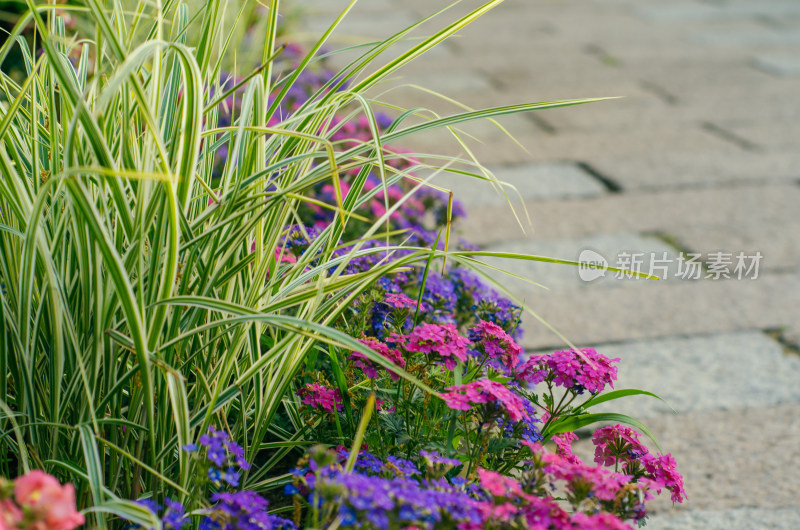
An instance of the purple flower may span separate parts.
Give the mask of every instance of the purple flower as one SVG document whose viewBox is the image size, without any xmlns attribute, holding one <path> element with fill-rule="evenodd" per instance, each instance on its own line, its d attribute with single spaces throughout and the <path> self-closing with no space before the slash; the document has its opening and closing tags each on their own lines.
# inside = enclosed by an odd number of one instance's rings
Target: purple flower
<svg viewBox="0 0 800 530">
<path fill-rule="evenodd" d="M 180 530 L 182 527 L 190 522 L 185 513 L 185 508 L 182 504 L 167 497 L 165 501 L 166 508 L 161 516 L 164 529 L 171 529 Z M 145 507 L 155 515 L 158 516 L 160 511 L 164 508 L 151 499 L 141 499 L 134 502 Z M 133 525 L 132 528 L 142 528 L 137 525 Z"/>
<path fill-rule="evenodd" d="M 236 464 L 240 469 L 244 471 L 249 470 L 251 466 L 247 461 L 245 457 L 245 453 L 243 448 L 235 442 L 228 439 L 225 443 L 227 450 L 233 458 Z"/>
<path fill-rule="evenodd" d="M 211 500 L 216 503 L 212 508 L 218 520 L 221 516 L 227 521 L 223 530 L 256 529 L 296 529 L 295 525 L 290 521 L 267 513 L 268 501 L 253 491 L 242 491 L 234 493 L 219 493 L 213 494 Z M 206 526 L 210 529 L 220 527 Z M 215 517 L 208 517 L 205 519 L 215 519 Z"/>
<path fill-rule="evenodd" d="M 418 525 L 429 529 L 431 522 L 440 521 L 446 518 L 455 522 L 478 522 L 478 513 L 472 506 L 467 495 L 451 486 L 443 484 L 429 487 L 407 478 L 396 478 L 370 477 L 357 473 L 342 473 L 336 472 L 326 476 L 321 476 L 318 491 L 324 496 L 333 491 L 339 492 L 332 497 L 328 496 L 326 501 L 339 503 L 339 513 L 350 527 L 360 522 L 367 522 L 378 528 L 388 528 L 389 522 L 399 518 L 410 526 Z"/>
<path fill-rule="evenodd" d="M 488 359 L 493 367 L 504 373 L 510 372 L 518 363 L 519 358 L 523 349 L 504 331 L 502 327 L 492 322 L 482 320 L 469 330 L 469 338 L 474 344 L 476 354 Z"/>
<path fill-rule="evenodd" d="M 240 482 L 240 474 L 233 469 L 235 468 L 229 467 L 222 475 L 222 480 L 226 482 L 233 487 L 238 487 Z"/>
<path fill-rule="evenodd" d="M 284 487 L 284 495 L 291 496 L 299 493 L 299 489 L 294 485 L 292 484 L 286 484 Z"/>
<path fill-rule="evenodd" d="M 158 504 L 152 499 L 140 499 L 135 501 L 138 504 L 146 508 L 155 515 L 158 515 L 162 508 L 162 506 Z"/>
<path fill-rule="evenodd" d="M 447 324 L 453 322 L 453 314 L 456 308 L 457 297 L 455 287 L 452 281 L 448 278 L 434 271 L 429 271 L 428 275 L 425 282 L 425 288 L 422 297 L 422 301 L 429 311 L 434 321 Z M 420 273 L 420 283 L 422 280 L 422 273 Z"/>
<path fill-rule="evenodd" d="M 408 460 L 393 456 L 387 456 L 387 467 L 391 469 L 394 468 L 403 475 L 408 476 L 418 475 L 420 472 L 414 463 Z"/>
<path fill-rule="evenodd" d="M 434 451 L 429 452 L 421 449 L 420 454 L 429 464 L 433 465 L 437 465 L 456 466 L 461 465 L 461 461 L 456 459 L 448 458 L 440 456 L 438 452 Z"/>
<path fill-rule="evenodd" d="M 184 506 L 178 502 L 170 500 L 170 498 L 166 498 L 165 501 L 167 508 L 162 520 L 165 528 L 172 528 L 178 530 L 190 522 L 186 515 Z"/>
</svg>

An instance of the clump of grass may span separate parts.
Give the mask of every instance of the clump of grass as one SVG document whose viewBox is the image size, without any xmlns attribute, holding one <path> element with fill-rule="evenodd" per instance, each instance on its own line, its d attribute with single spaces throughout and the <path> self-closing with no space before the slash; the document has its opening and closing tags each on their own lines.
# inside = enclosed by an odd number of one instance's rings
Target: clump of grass
<svg viewBox="0 0 800 530">
<path fill-rule="evenodd" d="M 381 190 L 363 186 L 370 172 L 379 175 L 384 188 L 411 176 L 387 163 L 385 145 L 432 129 L 495 116 L 580 103 L 572 101 L 516 105 L 463 113 L 405 126 L 409 113 L 400 115 L 385 134 L 380 135 L 368 90 L 502 2 L 494 0 L 463 16 L 383 65 L 367 68 L 416 26 L 369 47 L 343 72 L 287 116 L 278 112 L 298 77 L 310 68 L 329 37 L 356 2 L 351 3 L 296 66 L 277 81 L 273 60 L 279 56 L 277 0 L 270 1 L 263 28 L 262 65 L 250 73 L 236 90 L 223 82 L 223 67 L 243 15 L 221 17 L 229 6 L 217 0 L 194 7 L 178 1 L 103 4 L 89 0 L 82 6 L 36 5 L 28 0 L 28 9 L 0 49 L 0 62 L 14 49 L 22 54 L 27 77 L 20 83 L 0 73 L 0 281 L 3 285 L 0 307 L 0 475 L 13 476 L 37 467 L 76 484 L 79 504 L 96 506 L 96 526 L 106 527 L 105 513 L 143 517 L 126 499 L 168 488 L 187 497 L 197 469 L 180 448 L 213 423 L 225 427 L 257 465 L 245 479 L 247 486 L 263 492 L 281 482 L 282 458 L 294 447 L 304 445 L 306 430 L 284 396 L 308 357 L 330 346 L 360 351 L 378 365 L 387 361 L 331 325 L 380 277 L 445 256 L 474 267 L 476 252 L 450 252 L 421 247 L 364 245 L 371 238 L 383 239 L 386 216 L 370 221 L 359 241 L 344 240 L 348 225 L 360 218 L 357 209 Z M 307 192 L 324 181 L 335 186 L 334 221 L 322 230 L 295 264 L 284 264 L 286 227 L 299 223 L 298 209 L 312 200 Z M 368 140 L 345 144 L 332 140 L 334 117 L 343 113 L 367 116 L 373 133 Z M 355 274 L 344 274 L 349 259 L 403 248 L 403 256 Z M 491 180 L 473 161 L 441 158 L 430 168 Z M 221 123 L 220 100 L 235 92 L 241 107 L 233 123 Z M 56 8 L 81 18 L 83 31 L 69 33 Z M 345 170 L 354 174 L 347 193 L 342 193 L 341 178 Z M 35 47 L 18 36 L 33 24 Z M 221 168 L 217 154 L 222 147 L 229 151 Z M 289 423 L 274 421 L 282 413 Z"/>
</svg>

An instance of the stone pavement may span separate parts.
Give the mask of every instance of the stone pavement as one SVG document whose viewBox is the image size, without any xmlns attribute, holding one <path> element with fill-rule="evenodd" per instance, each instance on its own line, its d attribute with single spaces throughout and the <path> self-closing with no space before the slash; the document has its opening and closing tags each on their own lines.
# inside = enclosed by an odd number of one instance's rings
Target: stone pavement
<svg viewBox="0 0 800 530">
<path fill-rule="evenodd" d="M 417 83 L 475 108 L 584 97 L 619 96 L 623 99 L 507 117 L 499 121 L 527 150 L 523 150 L 488 122 L 462 128 L 483 142 L 466 141 L 474 153 L 507 187 L 507 197 L 484 182 L 453 176 L 438 179 L 468 205 L 470 217 L 459 225 L 465 237 L 483 247 L 577 260 L 582 249 L 593 249 L 615 266 L 626 254 L 645 253 L 644 273 L 653 257 L 670 261 L 661 281 L 606 278 L 584 283 L 576 268 L 527 262 L 495 262 L 545 287 L 510 279 L 513 292 L 570 341 L 621 358 L 619 388 L 640 387 L 660 393 L 678 413 L 658 402 L 636 397 L 618 407 L 645 420 L 685 473 L 689 502 L 676 506 L 659 500 L 648 527 L 658 529 L 709 529 L 800 528 L 800 158 L 800 0 L 508 0 L 433 53 L 411 65 L 390 86 Z M 337 35 L 348 44 L 381 37 L 447 5 L 446 0 L 363 0 Z M 429 107 L 444 115 L 458 111 L 453 104 L 406 86 L 381 95 L 380 99 L 406 107 Z M 526 319 L 524 346 L 530 350 L 562 347 L 561 339 L 532 318 Z M 445 133 L 433 133 L 404 144 L 427 152 L 462 153 L 461 147 Z M 318 30 L 345 1 L 297 0 L 310 7 L 309 29 Z M 681 279 L 676 257 L 696 252 L 704 264 L 698 280 Z M 746 258 L 761 252 L 757 279 L 733 275 L 739 252 Z M 456 16 L 448 12 L 413 35 L 425 35 Z M 534 227 L 521 228 L 509 209 L 509 199 L 524 220 L 526 209 Z M 730 258 L 730 278 L 713 279 L 714 269 Z M 469 0 L 451 10 L 461 13 L 479 4 Z M 585 440 L 578 443 L 580 451 L 590 450 Z"/>
</svg>

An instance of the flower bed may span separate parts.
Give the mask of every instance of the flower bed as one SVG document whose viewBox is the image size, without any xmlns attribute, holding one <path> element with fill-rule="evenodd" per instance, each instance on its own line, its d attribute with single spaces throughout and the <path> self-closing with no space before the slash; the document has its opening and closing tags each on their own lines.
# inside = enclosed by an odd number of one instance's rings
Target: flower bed
<svg viewBox="0 0 800 530">
<path fill-rule="evenodd" d="M 663 491 L 680 503 L 686 495 L 673 458 L 642 444 L 646 428 L 632 417 L 592 412 L 594 405 L 645 391 L 613 389 L 618 361 L 589 348 L 526 355 L 518 344 L 523 306 L 484 272 L 478 258 L 488 254 L 450 236 L 451 223 L 465 213 L 452 194 L 425 181 L 429 171 L 452 171 L 481 178 L 476 167 L 439 167 L 397 145 L 410 133 L 513 111 L 504 107 L 416 124 L 371 110 L 361 95 L 374 84 L 354 77 L 369 61 L 341 75 L 314 61 L 324 40 L 305 53 L 295 46 L 275 46 L 275 19 L 268 23 L 265 64 L 243 79 L 221 74 L 203 43 L 219 37 L 217 26 L 204 22 L 196 49 L 187 47 L 188 7 L 170 10 L 177 31 L 168 60 L 154 53 L 161 45 L 150 35 L 126 54 L 107 13 L 94 6 L 90 14 L 117 55 L 91 75 L 88 47 L 74 61 L 51 32 L 64 33 L 59 19 L 30 15 L 45 39 L 33 82 L 18 88 L 18 99 L 35 109 L 43 89 L 47 96 L 41 119 L 14 107 L 2 145 L 14 156 L 4 158 L 0 206 L 4 327 L 2 409 L 0 449 L 7 457 L 0 472 L 17 480 L 0 483 L 0 529 L 74 528 L 79 525 L 181 528 L 623 528 L 646 517 L 646 501 Z M 582 463 L 570 448 L 577 429 L 608 421 L 628 423 L 602 426 L 594 431 L 595 463 Z M 406 60 L 472 21 L 475 13 L 403 56 Z"/>
</svg>

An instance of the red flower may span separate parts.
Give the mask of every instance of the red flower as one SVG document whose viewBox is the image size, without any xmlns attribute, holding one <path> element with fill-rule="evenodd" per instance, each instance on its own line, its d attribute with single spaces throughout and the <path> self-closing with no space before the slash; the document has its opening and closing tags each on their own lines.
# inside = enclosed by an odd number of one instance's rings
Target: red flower
<svg viewBox="0 0 800 530">
<path fill-rule="evenodd" d="M 54 530 L 71 530 L 85 523 L 84 516 L 77 512 L 76 508 L 74 487 L 70 484 L 62 485 L 53 477 L 42 471 L 35 470 L 16 479 L 14 489 L 15 499 L 21 507 L 29 509 L 41 523 L 37 523 L 36 528 L 41 524 L 41 529 Z"/>
</svg>

